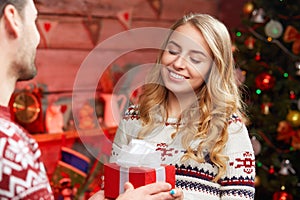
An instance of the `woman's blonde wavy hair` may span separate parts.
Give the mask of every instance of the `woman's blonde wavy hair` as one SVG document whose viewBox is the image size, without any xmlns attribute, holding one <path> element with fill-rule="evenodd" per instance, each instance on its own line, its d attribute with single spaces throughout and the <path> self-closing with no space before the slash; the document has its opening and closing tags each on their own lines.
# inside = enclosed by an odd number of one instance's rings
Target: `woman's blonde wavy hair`
<svg viewBox="0 0 300 200">
<path fill-rule="evenodd" d="M 185 121 L 183 128 L 178 129 L 181 136 L 182 145 L 187 150 L 181 160 L 185 161 L 192 159 L 200 163 L 205 161 L 203 151 L 208 149 L 210 160 L 219 168 L 218 173 L 213 180 L 215 182 L 219 180 L 226 171 L 226 165 L 227 157 L 221 154 L 224 148 L 228 139 L 228 121 L 232 114 L 237 114 L 240 118 L 245 117 L 243 112 L 244 104 L 241 99 L 239 89 L 236 83 L 235 74 L 235 69 L 232 51 L 231 39 L 227 29 L 221 22 L 209 15 L 205 14 L 189 14 L 180 19 L 170 28 L 171 32 L 161 48 L 156 64 L 150 73 L 143 88 L 143 93 L 140 98 L 139 105 L 140 118 L 143 124 L 143 128 L 139 134 L 139 138 L 143 138 L 148 134 L 156 127 L 161 125 L 155 116 L 162 115 L 165 121 L 168 117 L 166 109 L 166 104 L 168 93 L 169 92 L 164 86 L 160 72 L 161 70 L 161 59 L 167 43 L 170 37 L 176 28 L 187 23 L 191 24 L 201 32 L 207 43 L 213 55 L 213 64 L 204 84 L 195 92 L 198 101 L 188 109 L 184 109 L 179 120 Z M 190 145 L 192 141 L 199 141 L 197 149 L 193 149 Z"/>
</svg>

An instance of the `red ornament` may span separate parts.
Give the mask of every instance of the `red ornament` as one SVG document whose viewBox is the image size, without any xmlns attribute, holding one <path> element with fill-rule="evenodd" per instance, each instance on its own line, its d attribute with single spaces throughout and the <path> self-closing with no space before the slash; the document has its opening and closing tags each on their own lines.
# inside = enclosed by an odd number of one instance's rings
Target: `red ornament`
<svg viewBox="0 0 300 200">
<path fill-rule="evenodd" d="M 285 191 L 281 191 L 279 192 L 275 192 L 273 196 L 273 200 L 293 200 L 293 196 L 292 195 Z"/>
<path fill-rule="evenodd" d="M 274 166 L 272 164 L 269 169 L 269 174 L 274 174 L 275 173 Z"/>
<path fill-rule="evenodd" d="M 260 74 L 255 78 L 255 81 L 256 87 L 260 89 L 261 90 L 268 90 L 274 87 L 275 83 L 275 76 L 274 78 L 271 74 L 264 72 Z"/>
<path fill-rule="evenodd" d="M 292 100 L 296 99 L 296 95 L 294 91 L 290 91 L 290 99 Z"/>
<path fill-rule="evenodd" d="M 261 55 L 260 52 L 257 52 L 255 56 L 255 60 L 258 61 L 262 60 L 261 59 Z"/>
<path fill-rule="evenodd" d="M 255 40 L 255 38 L 251 36 L 249 37 L 245 40 L 245 43 L 244 43 L 247 48 L 251 50 L 252 49 L 254 48 Z"/>
<path fill-rule="evenodd" d="M 289 144 L 291 140 L 291 139 L 295 134 L 295 130 L 294 132 L 293 128 L 289 122 L 285 121 L 280 121 L 278 124 L 277 131 L 277 135 L 276 139 L 279 141 L 283 141 L 284 143 Z"/>
</svg>

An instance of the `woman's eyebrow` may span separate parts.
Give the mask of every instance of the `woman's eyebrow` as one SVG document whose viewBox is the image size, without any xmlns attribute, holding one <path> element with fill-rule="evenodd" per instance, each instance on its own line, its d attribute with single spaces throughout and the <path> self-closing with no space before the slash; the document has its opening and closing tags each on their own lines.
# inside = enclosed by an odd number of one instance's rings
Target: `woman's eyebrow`
<svg viewBox="0 0 300 200">
<path fill-rule="evenodd" d="M 168 44 L 172 44 L 179 48 L 181 48 L 177 43 L 171 40 L 171 41 L 168 42 Z"/>
<path fill-rule="evenodd" d="M 202 51 L 197 50 L 193 50 L 190 52 L 203 55 L 205 57 L 207 57 L 207 55 Z"/>
<path fill-rule="evenodd" d="M 191 52 L 193 53 L 200 54 L 206 58 L 207 57 L 207 53 L 206 55 L 204 51 L 196 50 L 192 50 Z M 168 43 L 168 44 L 172 44 L 179 48 L 181 48 L 181 46 L 174 41 L 172 40 L 171 39 Z"/>
</svg>

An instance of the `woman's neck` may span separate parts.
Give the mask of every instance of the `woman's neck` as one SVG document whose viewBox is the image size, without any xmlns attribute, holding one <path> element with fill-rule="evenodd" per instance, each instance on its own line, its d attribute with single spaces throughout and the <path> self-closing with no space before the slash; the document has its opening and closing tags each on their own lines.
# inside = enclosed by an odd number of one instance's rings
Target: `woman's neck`
<svg viewBox="0 0 300 200">
<path fill-rule="evenodd" d="M 175 94 L 171 92 L 169 92 L 167 101 L 166 106 L 166 110 L 168 114 L 169 117 L 180 118 L 182 112 L 193 104 L 197 99 L 194 93 L 192 94 Z"/>
</svg>

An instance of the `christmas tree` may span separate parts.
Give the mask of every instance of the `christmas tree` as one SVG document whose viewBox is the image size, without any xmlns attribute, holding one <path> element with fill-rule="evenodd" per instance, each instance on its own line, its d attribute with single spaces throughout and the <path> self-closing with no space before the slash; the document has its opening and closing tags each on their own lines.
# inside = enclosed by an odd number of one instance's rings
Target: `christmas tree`
<svg viewBox="0 0 300 200">
<path fill-rule="evenodd" d="M 238 77 L 239 81 L 245 85 L 243 96 L 248 106 L 248 111 L 249 123 L 248 127 L 256 157 L 256 177 L 255 182 L 256 192 L 255 199 L 292 200 L 300 200 L 300 0 L 253 0 L 246 3 L 243 7 L 242 26 L 233 31 L 233 49 L 237 66 Z"/>
</svg>

